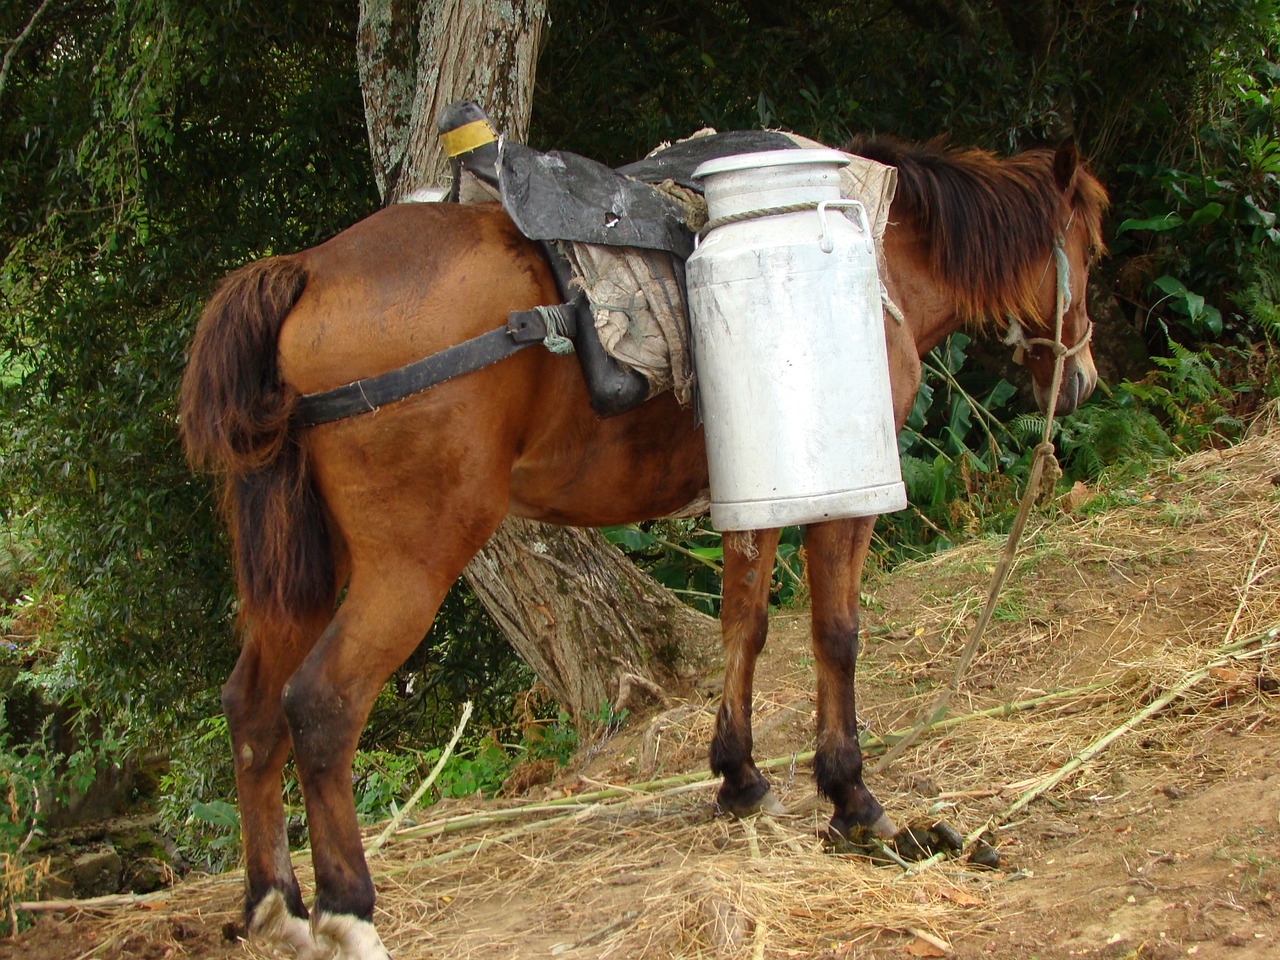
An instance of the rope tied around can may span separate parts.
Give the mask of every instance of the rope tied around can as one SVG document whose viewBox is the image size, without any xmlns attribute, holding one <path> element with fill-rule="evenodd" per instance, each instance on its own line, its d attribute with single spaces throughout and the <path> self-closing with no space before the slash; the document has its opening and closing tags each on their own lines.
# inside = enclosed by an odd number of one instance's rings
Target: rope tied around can
<svg viewBox="0 0 1280 960">
<path fill-rule="evenodd" d="M 817 210 L 821 201 L 805 201 L 773 207 L 749 210 L 716 218 L 708 221 L 696 234 L 696 238 L 699 243 L 713 230 L 719 227 L 734 223 L 810 210 Z"/>
</svg>

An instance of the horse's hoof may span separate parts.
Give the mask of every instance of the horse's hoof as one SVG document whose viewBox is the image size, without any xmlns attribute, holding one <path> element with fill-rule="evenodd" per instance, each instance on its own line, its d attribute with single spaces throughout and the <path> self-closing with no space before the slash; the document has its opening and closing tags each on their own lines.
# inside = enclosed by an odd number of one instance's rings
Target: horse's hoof
<svg viewBox="0 0 1280 960">
<path fill-rule="evenodd" d="M 902 858 L 893 851 L 893 843 L 881 835 L 876 826 L 857 825 L 842 831 L 830 826 L 823 839 L 824 847 L 830 853 L 834 855 L 855 856 L 883 866 L 901 864 Z"/>
<path fill-rule="evenodd" d="M 313 916 L 312 926 L 318 940 L 333 944 L 330 960 L 392 960 L 371 922 L 346 914 L 330 914 L 317 911 Z"/>
<path fill-rule="evenodd" d="M 246 933 L 249 939 L 286 947 L 299 960 L 329 960 L 333 953 L 332 949 L 316 940 L 309 920 L 292 915 L 287 908 L 285 899 L 278 889 L 267 893 L 255 908 Z"/>
<path fill-rule="evenodd" d="M 752 796 L 734 796 L 726 794 L 723 788 L 717 798 L 716 805 L 720 812 L 736 818 L 743 819 L 763 813 L 772 816 L 787 816 L 789 812 L 765 783 L 761 792 Z"/>
<path fill-rule="evenodd" d="M 786 808 L 780 801 L 770 788 L 761 799 L 757 812 L 772 816 L 787 816 L 788 812 Z"/>
<path fill-rule="evenodd" d="M 826 838 L 831 844 L 847 841 L 857 844 L 866 843 L 873 844 L 879 841 L 889 841 L 900 832 L 887 813 L 882 812 L 876 821 L 870 825 L 856 823 L 834 814 L 828 826 Z"/>
</svg>

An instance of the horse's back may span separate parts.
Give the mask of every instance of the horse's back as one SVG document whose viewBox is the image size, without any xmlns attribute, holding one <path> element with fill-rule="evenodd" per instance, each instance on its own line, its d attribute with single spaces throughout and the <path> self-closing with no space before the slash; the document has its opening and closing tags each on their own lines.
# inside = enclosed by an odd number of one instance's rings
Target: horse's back
<svg viewBox="0 0 1280 960">
<path fill-rule="evenodd" d="M 486 368 L 460 376 L 377 411 L 314 429 L 307 442 L 323 482 L 344 471 L 346 462 L 358 459 L 379 476 L 391 477 L 423 471 L 497 489 L 513 511 L 527 517 L 575 525 L 610 524 L 678 510 L 705 486 L 705 459 L 692 414 L 664 395 L 621 417 L 601 422 L 591 413 L 577 360 L 533 347 Z M 282 379 L 298 393 L 318 392 L 400 367 L 505 325 L 509 312 L 558 301 L 554 280 L 537 246 L 522 236 L 497 205 L 405 204 L 379 211 L 325 243 L 296 255 L 307 272 L 306 286 L 280 332 L 279 350 Z"/>
<path fill-rule="evenodd" d="M 282 378 L 300 393 L 317 392 L 394 369 L 504 324 L 510 311 L 556 301 L 552 278 L 535 245 L 518 234 L 509 218 L 495 205 L 420 204 L 396 204 L 371 215 L 324 243 L 298 254 L 308 275 L 305 289 L 281 330 L 279 342 Z"/>
</svg>

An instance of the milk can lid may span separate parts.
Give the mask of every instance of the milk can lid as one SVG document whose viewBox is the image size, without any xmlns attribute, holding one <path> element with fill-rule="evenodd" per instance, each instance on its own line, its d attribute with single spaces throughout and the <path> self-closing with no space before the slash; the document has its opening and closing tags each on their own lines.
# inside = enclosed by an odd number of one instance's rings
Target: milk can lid
<svg viewBox="0 0 1280 960">
<path fill-rule="evenodd" d="M 756 168 L 789 165 L 827 163 L 845 167 L 850 161 L 850 157 L 834 149 L 785 149 L 733 155 L 714 159 L 700 164 L 693 173 L 695 180 L 716 174 Z"/>
</svg>

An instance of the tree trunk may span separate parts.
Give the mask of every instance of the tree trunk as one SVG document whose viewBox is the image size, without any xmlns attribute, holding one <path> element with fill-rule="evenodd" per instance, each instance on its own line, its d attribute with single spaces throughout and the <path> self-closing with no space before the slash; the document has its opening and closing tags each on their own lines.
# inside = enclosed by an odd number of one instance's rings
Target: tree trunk
<svg viewBox="0 0 1280 960">
<path fill-rule="evenodd" d="M 595 712 L 606 702 L 618 706 L 640 691 L 659 692 L 676 679 L 704 671 L 713 653 L 711 622 L 643 574 L 595 531 L 557 527 L 508 518 L 467 568 L 465 576 L 480 601 L 512 645 L 567 710 L 577 716 Z M 392 203 L 421 187 L 445 185 L 448 168 L 436 138 L 435 120 L 440 110 L 455 99 L 474 99 L 487 110 L 498 129 L 521 141 L 528 129 L 535 69 L 546 12 L 546 0 L 362 0 L 358 44 L 360 72 L 377 182 L 385 202 Z"/>
</svg>

